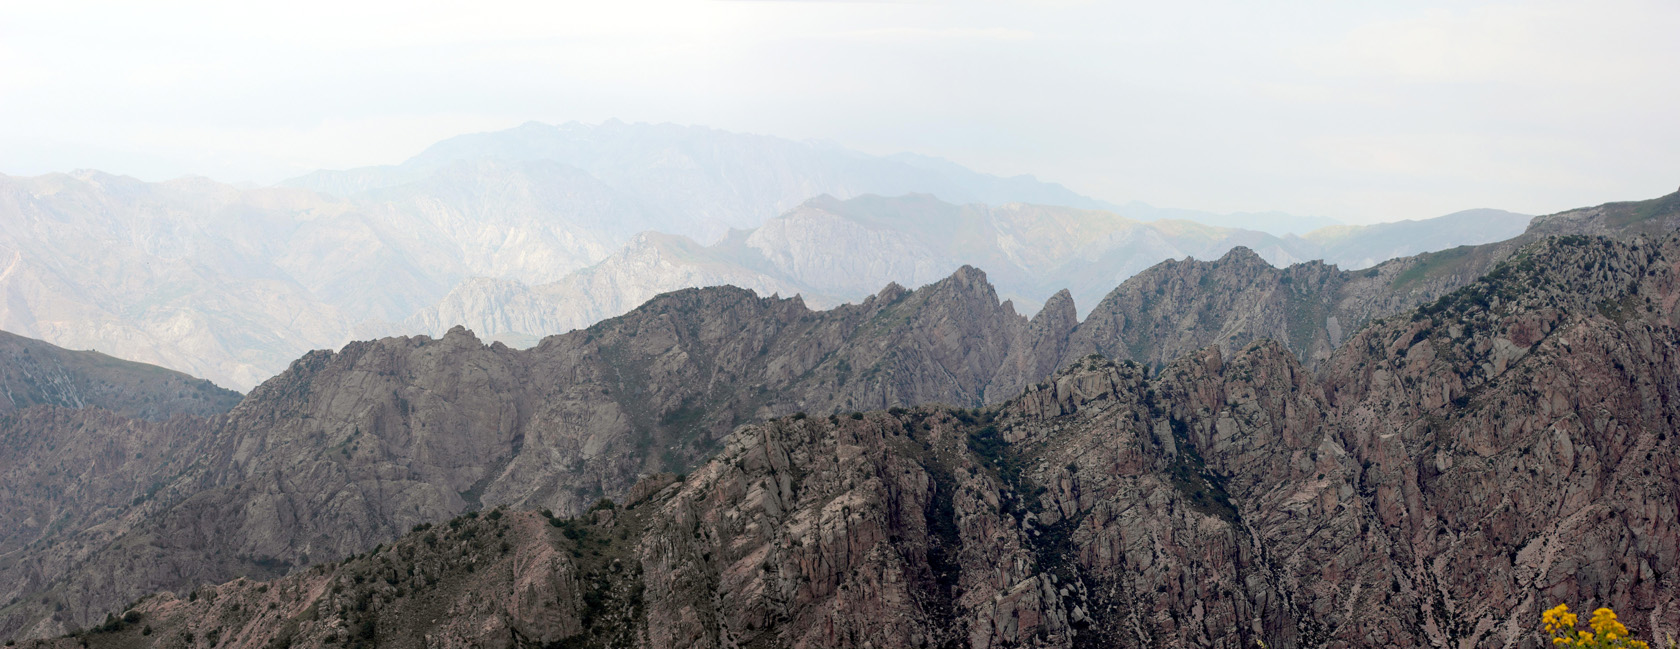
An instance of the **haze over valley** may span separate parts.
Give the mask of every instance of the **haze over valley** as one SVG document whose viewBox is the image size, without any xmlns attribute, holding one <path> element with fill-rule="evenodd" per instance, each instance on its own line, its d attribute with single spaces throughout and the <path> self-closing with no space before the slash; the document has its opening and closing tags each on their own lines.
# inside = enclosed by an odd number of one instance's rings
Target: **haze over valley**
<svg viewBox="0 0 1680 649">
<path fill-rule="evenodd" d="M 1680 132 L 1679 5 L 1655 0 L 1284 3 L 719 1 L 188 3 L 15 3 L 0 10 L 0 641 L 8 649 L 1030 649 L 1673 648 L 1680 639 Z"/>
<path fill-rule="evenodd" d="M 1122 280 L 1164 259 L 1217 258 L 1236 245 L 1248 246 L 1276 265 L 1321 258 L 1353 270 L 1403 255 L 1509 238 L 1520 232 L 1529 217 L 1491 209 L 1404 224 L 1326 227 L 1298 235 L 1197 223 L 1241 221 L 1242 217 L 1108 204 L 1029 177 L 1001 178 L 916 156 L 869 156 L 841 149 L 702 128 L 610 122 L 596 126 L 527 124 L 512 130 L 451 138 L 398 166 L 308 174 L 273 187 L 243 189 L 196 177 L 153 183 L 92 171 L 0 180 L 4 197 L 0 252 L 10 260 L 1 281 L 0 328 L 69 348 L 97 350 L 202 376 L 231 389 L 249 390 L 310 349 L 333 349 L 360 337 L 442 333 L 456 324 L 523 346 L 624 313 L 659 293 L 680 288 L 732 284 L 770 295 L 800 295 L 814 308 L 856 302 L 890 282 L 919 287 L 968 264 L 988 269 L 1007 298 L 1027 316 L 1064 287 L 1084 310 Z"/>
</svg>

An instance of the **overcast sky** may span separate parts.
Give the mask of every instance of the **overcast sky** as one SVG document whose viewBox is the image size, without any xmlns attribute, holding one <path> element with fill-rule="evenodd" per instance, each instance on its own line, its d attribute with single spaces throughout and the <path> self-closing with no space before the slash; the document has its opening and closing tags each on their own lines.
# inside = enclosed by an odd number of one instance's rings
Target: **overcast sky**
<svg viewBox="0 0 1680 649">
<path fill-rule="evenodd" d="M 510 127 L 529 120 L 674 122 L 834 143 L 873 153 L 908 151 L 939 156 L 992 174 L 1035 174 L 1098 198 L 1220 211 L 1280 210 L 1360 222 L 1428 217 L 1475 206 L 1535 213 L 1664 194 L 1680 187 L 1680 7 L 1674 0 L 1573 2 L 773 2 L 488 2 L 82 3 L 0 1 L 0 172 L 17 175 L 90 167 L 155 181 L 185 174 L 268 183 L 312 169 L 395 163 L 450 135 Z"/>
</svg>

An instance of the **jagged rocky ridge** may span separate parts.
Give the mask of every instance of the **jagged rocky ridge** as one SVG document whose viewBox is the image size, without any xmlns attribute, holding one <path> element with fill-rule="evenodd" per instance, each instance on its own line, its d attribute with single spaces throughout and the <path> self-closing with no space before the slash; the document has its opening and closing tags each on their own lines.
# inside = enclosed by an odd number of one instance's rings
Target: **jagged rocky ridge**
<svg viewBox="0 0 1680 649">
<path fill-rule="evenodd" d="M 795 299 L 759 298 L 740 288 L 689 290 L 663 296 L 627 316 L 523 350 L 482 344 L 463 329 L 441 338 L 396 338 L 352 344 L 339 352 L 314 352 L 254 392 L 222 420 L 181 422 L 175 456 L 187 463 L 152 468 L 143 457 L 116 456 L 106 471 L 147 473 L 156 482 L 78 525 L 45 526 L 0 559 L 6 635 L 53 633 L 146 592 L 241 574 L 275 574 L 315 560 L 337 558 L 392 538 L 412 525 L 495 503 L 577 512 L 602 494 L 621 495 L 641 473 L 688 466 L 713 452 L 719 439 L 739 423 L 800 410 L 822 412 L 930 401 L 978 405 L 991 384 L 1037 380 L 1036 365 L 1006 362 L 1010 349 L 1032 346 L 1036 329 L 997 299 L 980 271 L 967 269 L 915 293 L 895 286 L 863 304 L 814 313 Z M 118 434 L 120 426 L 82 424 L 78 419 L 38 434 L 54 441 L 37 450 L 51 458 L 56 446 L 89 446 Z M 28 494 L 0 498 L 3 511 L 30 505 Z"/>
<path fill-rule="evenodd" d="M 1212 346 L 1154 371 L 1135 363 L 1085 357 L 998 407 L 977 410 L 925 407 L 828 416 L 790 416 L 738 428 L 717 456 L 688 475 L 645 478 L 619 505 L 604 503 L 569 521 L 497 510 L 414 531 L 391 546 L 267 583 L 239 581 L 143 599 L 99 631 L 44 646 L 326 646 L 645 646 L 649 647 L 1128 646 L 1202 647 L 1545 646 L 1534 626 L 1540 611 L 1556 602 L 1613 607 L 1646 638 L 1680 632 L 1680 454 L 1670 439 L 1680 412 L 1678 235 L 1654 240 L 1565 236 L 1533 242 L 1469 287 L 1358 332 L 1314 374 L 1279 342 L 1261 341 L 1227 354 Z"/>
<path fill-rule="evenodd" d="M 631 314 L 522 352 L 478 343 L 469 334 L 358 343 L 339 353 L 314 353 L 268 384 L 178 454 L 195 460 L 159 473 L 145 496 L 77 525 L 51 530 L 25 550 L 0 557 L 0 583 L 10 583 L 0 633 L 37 637 L 88 623 L 141 593 L 240 575 L 274 575 L 310 561 L 337 558 L 391 538 L 410 525 L 497 503 L 577 512 L 598 495 L 621 496 L 638 474 L 683 466 L 705 456 L 735 423 L 801 411 L 816 413 L 940 402 L 971 407 L 1001 401 L 1094 349 L 1157 366 L 1212 342 L 1230 353 L 1262 337 L 1291 342 L 1289 324 L 1331 331 L 1333 323 L 1287 317 L 1296 291 L 1348 314 L 1344 337 L 1385 306 L 1415 304 L 1460 286 L 1515 243 L 1397 261 L 1362 273 L 1344 273 L 1316 265 L 1274 270 L 1242 250 L 1216 263 L 1166 263 L 1123 285 L 1115 295 L 1151 293 L 1136 286 L 1193 286 L 1201 289 L 1142 304 L 1113 297 L 1082 325 L 1064 293 L 1029 322 L 998 301 L 978 271 L 967 270 L 916 293 L 892 287 L 864 305 L 813 314 L 794 301 L 756 298 L 738 289 L 689 290 L 666 296 Z M 1182 322 L 1189 335 L 1134 345 L 1137 322 Z M 1223 291 L 1223 308 L 1209 309 L 1200 300 Z M 73 434 L 98 439 L 105 427 L 78 427 Z M 1295 281 L 1297 274 L 1335 281 Z M 1323 360 L 1302 348 L 1310 363 Z"/>
</svg>

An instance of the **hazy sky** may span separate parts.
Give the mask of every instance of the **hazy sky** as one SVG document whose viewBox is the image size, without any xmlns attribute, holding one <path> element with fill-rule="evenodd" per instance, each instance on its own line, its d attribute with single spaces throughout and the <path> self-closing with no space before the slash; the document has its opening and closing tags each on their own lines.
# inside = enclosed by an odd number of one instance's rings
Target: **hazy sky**
<svg viewBox="0 0 1680 649">
<path fill-rule="evenodd" d="M 1680 178 L 1680 1 L 1519 2 L 1400 2 L 490 2 L 80 3 L 0 1 L 0 172 L 15 175 L 89 167 L 156 180 L 191 173 L 229 181 L 271 182 L 311 169 L 397 163 L 443 137 L 528 122 L 670 121 L 839 144 L 875 153 L 907 151 L 936 155 L 994 174 L 1030 173 L 1100 198 L 1222 211 L 1281 210 L 1360 222 L 1425 217 L 1484 205 L 1534 213 L 1673 192 Z"/>
</svg>

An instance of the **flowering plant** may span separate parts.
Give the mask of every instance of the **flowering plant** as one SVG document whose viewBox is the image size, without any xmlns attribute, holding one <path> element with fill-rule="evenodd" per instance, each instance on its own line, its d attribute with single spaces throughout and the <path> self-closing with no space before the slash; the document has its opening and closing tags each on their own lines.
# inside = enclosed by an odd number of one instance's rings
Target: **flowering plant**
<svg viewBox="0 0 1680 649">
<path fill-rule="evenodd" d="M 1594 611 L 1588 623 L 1589 630 L 1576 629 L 1578 618 L 1566 605 L 1561 604 L 1543 613 L 1542 623 L 1547 634 L 1551 636 L 1553 645 L 1561 649 L 1648 649 L 1647 643 L 1629 637 L 1628 629 L 1618 620 L 1616 615 L 1610 608 L 1599 608 Z"/>
</svg>

